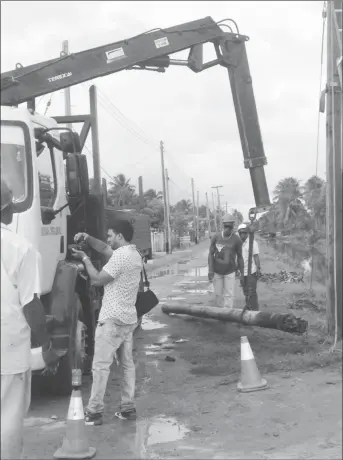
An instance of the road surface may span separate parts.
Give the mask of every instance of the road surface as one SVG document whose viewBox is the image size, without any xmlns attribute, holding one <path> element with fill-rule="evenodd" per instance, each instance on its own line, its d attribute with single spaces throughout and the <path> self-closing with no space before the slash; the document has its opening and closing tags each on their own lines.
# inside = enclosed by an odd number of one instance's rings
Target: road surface
<svg viewBox="0 0 343 460">
<path fill-rule="evenodd" d="M 143 329 L 137 333 L 135 341 L 135 357 L 137 372 L 137 422 L 119 421 L 113 414 L 118 410 L 120 377 L 114 364 L 105 398 L 106 408 L 103 426 L 86 428 L 89 444 L 97 449 L 96 459 L 141 459 L 145 458 L 212 459 L 342 459 L 342 377 L 339 356 L 324 360 L 317 358 L 317 338 L 294 336 L 277 331 L 264 330 L 187 317 L 167 316 L 158 308 L 144 320 Z M 209 304 L 212 298 L 206 278 L 207 242 L 203 242 L 187 254 L 189 261 L 184 260 L 166 269 L 149 270 L 152 278 L 152 288 L 163 302 L 172 298 L 176 302 L 188 301 Z M 49 459 L 61 444 L 65 431 L 65 421 L 69 402 L 68 398 L 49 399 L 41 396 L 34 396 L 25 426 L 25 459 Z M 270 385 L 267 390 L 248 394 L 237 393 L 240 367 L 240 335 L 248 335 L 259 369 Z M 91 377 L 85 377 L 82 393 L 85 407 L 90 393 Z M 263 302 L 267 299 L 264 287 L 260 287 L 262 308 L 269 308 Z M 237 284 L 237 304 L 242 305 L 242 295 Z M 167 361 L 165 356 L 171 356 L 176 361 Z"/>
</svg>

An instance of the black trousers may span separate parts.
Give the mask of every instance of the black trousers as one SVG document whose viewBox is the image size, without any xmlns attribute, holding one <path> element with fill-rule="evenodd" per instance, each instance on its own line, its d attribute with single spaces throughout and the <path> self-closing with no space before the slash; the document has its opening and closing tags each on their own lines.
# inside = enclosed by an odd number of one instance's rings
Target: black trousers
<svg viewBox="0 0 343 460">
<path fill-rule="evenodd" d="M 250 277 L 250 286 L 248 286 L 248 276 L 244 276 L 244 283 L 243 290 L 246 300 L 247 304 L 249 301 L 249 304 L 250 310 L 257 311 L 259 310 L 257 291 L 257 283 L 258 279 L 256 273 L 253 273 Z"/>
</svg>

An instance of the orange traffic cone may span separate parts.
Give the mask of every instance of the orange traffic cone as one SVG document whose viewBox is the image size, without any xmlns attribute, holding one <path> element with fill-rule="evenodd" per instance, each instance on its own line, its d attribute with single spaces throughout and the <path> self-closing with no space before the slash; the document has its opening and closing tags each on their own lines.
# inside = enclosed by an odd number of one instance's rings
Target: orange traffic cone
<svg viewBox="0 0 343 460">
<path fill-rule="evenodd" d="M 262 379 L 256 364 L 255 359 L 248 340 L 247 337 L 241 337 L 241 379 L 237 386 L 239 392 L 251 392 L 266 389 L 268 386 L 266 380 Z"/>
<path fill-rule="evenodd" d="M 89 447 L 85 431 L 84 413 L 82 399 L 80 390 L 73 390 L 72 393 L 68 413 L 67 420 L 66 435 L 63 440 L 62 447 L 57 450 L 53 456 L 56 459 L 90 459 L 94 457 L 96 452 L 96 448 Z"/>
</svg>

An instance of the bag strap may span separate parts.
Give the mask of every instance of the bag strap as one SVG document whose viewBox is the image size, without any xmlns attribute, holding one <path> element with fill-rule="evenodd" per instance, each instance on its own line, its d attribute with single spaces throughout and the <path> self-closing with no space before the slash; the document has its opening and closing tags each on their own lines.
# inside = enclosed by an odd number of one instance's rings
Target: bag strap
<svg viewBox="0 0 343 460">
<path fill-rule="evenodd" d="M 143 263 L 142 270 L 144 275 L 145 283 L 146 287 L 149 288 L 150 286 L 150 282 L 148 280 L 147 274 Z"/>
<path fill-rule="evenodd" d="M 149 290 L 150 285 L 144 265 L 143 257 L 142 256 L 139 250 L 136 248 L 137 251 L 142 259 L 142 264 L 141 277 L 141 281 L 144 283 L 145 280 L 145 285 Z M 143 273 L 144 275 L 144 281 L 143 278 Z"/>
</svg>

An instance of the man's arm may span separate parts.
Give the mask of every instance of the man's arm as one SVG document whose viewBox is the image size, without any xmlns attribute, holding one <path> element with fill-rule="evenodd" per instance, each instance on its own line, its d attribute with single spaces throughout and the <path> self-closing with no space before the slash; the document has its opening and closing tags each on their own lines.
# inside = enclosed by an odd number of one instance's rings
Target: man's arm
<svg viewBox="0 0 343 460">
<path fill-rule="evenodd" d="M 105 257 L 107 262 L 109 260 L 113 253 L 113 251 L 111 247 L 106 243 L 91 236 L 86 233 L 77 233 L 74 238 L 75 242 L 79 242 L 80 240 L 84 240 L 87 244 L 97 252 L 101 254 Z"/>
<path fill-rule="evenodd" d="M 208 275 L 210 280 L 212 280 L 214 275 L 214 255 L 216 247 L 215 248 L 217 237 L 216 239 L 216 235 L 214 235 L 211 239 L 208 258 Z"/>
<path fill-rule="evenodd" d="M 244 284 L 244 259 L 242 253 L 242 243 L 240 240 L 237 245 L 237 260 L 238 266 L 241 276 L 240 281 L 241 279 L 241 285 Z"/>
<path fill-rule="evenodd" d="M 113 277 L 103 269 L 99 272 L 93 265 L 89 257 L 85 255 L 84 256 L 81 262 L 83 262 L 89 276 L 91 283 L 91 285 L 96 286 L 104 286 L 114 280 L 114 277 Z"/>
<path fill-rule="evenodd" d="M 258 274 L 259 273 L 261 272 L 261 268 L 259 254 L 259 249 L 258 245 L 256 241 L 254 241 L 253 250 L 253 254 L 254 260 Z"/>
</svg>

